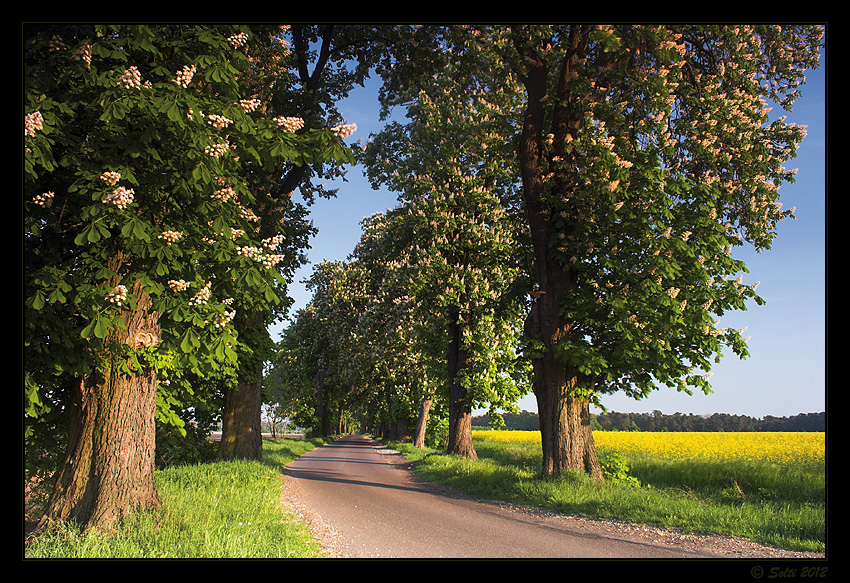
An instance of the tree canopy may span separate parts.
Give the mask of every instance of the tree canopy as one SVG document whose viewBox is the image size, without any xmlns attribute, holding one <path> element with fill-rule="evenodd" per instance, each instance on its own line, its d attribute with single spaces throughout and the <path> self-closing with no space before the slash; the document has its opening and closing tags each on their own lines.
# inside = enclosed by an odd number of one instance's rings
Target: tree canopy
<svg viewBox="0 0 850 583">
<path fill-rule="evenodd" d="M 502 276 L 501 291 L 513 284 L 534 299 L 525 306 L 524 355 L 534 366 L 534 388 L 541 414 L 549 476 L 566 467 L 584 468 L 579 458 L 594 466 L 588 406 L 601 395 L 619 390 L 638 399 L 664 385 L 683 392 L 710 391 L 711 368 L 727 351 L 747 357 L 745 330 L 722 327 L 723 315 L 763 301 L 736 250 L 746 244 L 761 252 L 770 248 L 779 222 L 794 215 L 779 202 L 779 186 L 794 180 L 794 170 L 786 169 L 806 131 L 771 109 L 791 107 L 805 81 L 805 70 L 819 66 L 823 27 L 758 25 L 468 25 L 400 27 L 394 62 L 382 69 L 384 105 L 407 107 L 409 124 L 392 124 L 366 147 L 367 172 L 373 180 L 401 193 L 399 214 L 407 212 L 414 237 L 407 239 L 417 258 L 419 288 L 437 300 L 458 301 L 459 281 L 484 289 Z M 462 262 L 464 244 L 482 244 L 489 236 L 510 246 L 515 272 L 498 271 L 480 247 L 469 247 L 471 263 Z M 471 299 L 477 310 L 486 307 L 493 296 Z M 496 193 L 497 207 L 488 207 L 483 192 Z M 499 240 L 499 228 L 511 236 Z M 498 316 L 512 317 L 500 306 Z"/>
<path fill-rule="evenodd" d="M 289 55 L 283 27 L 226 25 L 33 25 L 25 27 L 24 274 L 25 420 L 28 440 L 56 452 L 56 431 L 66 425 L 77 442 L 67 455 L 93 455 L 66 465 L 67 475 L 80 471 L 62 485 L 82 522 L 94 505 L 70 499 L 83 491 L 87 497 L 100 488 L 75 488 L 101 452 L 91 441 L 102 438 L 120 450 L 128 428 L 116 433 L 113 425 L 132 421 L 108 415 L 135 415 L 138 462 L 143 467 L 153 458 L 148 434 L 155 413 L 163 422 L 181 424 L 176 408 L 208 399 L 196 380 L 234 364 L 257 346 L 238 334 L 233 322 L 256 312 L 278 313 L 288 305 L 285 287 L 310 232 L 303 210 L 278 183 L 282 167 L 353 161 L 341 139 L 350 129 L 345 125 L 303 127 L 299 118 L 267 115 L 268 83 L 286 84 L 285 67 L 275 67 Z M 117 506 L 144 507 L 147 502 L 130 500 Z M 145 399 L 154 394 L 150 411 Z"/>
<path fill-rule="evenodd" d="M 538 400 L 547 477 L 569 467 L 597 473 L 588 405 L 615 390 L 639 399 L 660 387 L 710 392 L 711 368 L 726 351 L 747 357 L 745 330 L 724 328 L 723 315 L 763 301 L 737 252 L 741 246 L 770 250 L 779 222 L 795 215 L 779 201 L 779 187 L 795 179 L 789 163 L 806 132 L 770 108 L 790 109 L 822 50 L 823 28 L 809 25 L 557 25 L 295 25 L 34 25 L 25 27 L 24 277 L 25 417 L 29 441 L 47 440 L 83 383 L 106 371 L 139 378 L 153 371 L 159 419 L 178 424 L 177 407 L 206 397 L 197 378 L 229 373 L 256 352 L 258 371 L 272 351 L 268 337 L 252 338 L 246 323 L 258 313 L 280 318 L 290 305 L 286 289 L 313 231 L 306 209 L 316 196 L 334 196 L 320 180 L 342 175 L 341 165 L 360 161 L 372 183 L 398 193 L 398 207 L 364 219 L 362 239 L 346 261 L 321 263 L 310 280 L 314 300 L 295 315 L 275 350 L 269 379 L 304 421 L 344 424 L 356 417 L 377 431 L 414 419 L 421 404 L 436 395 L 435 418 L 463 421 L 449 430 L 449 445 L 470 428 L 471 407 L 511 410 L 518 396 L 532 389 Z M 355 155 L 342 141 L 352 131 L 333 106 L 373 70 L 382 77 L 382 106 L 405 108 L 406 121 L 390 123 Z M 300 186 L 302 203 L 290 196 Z"/>
</svg>

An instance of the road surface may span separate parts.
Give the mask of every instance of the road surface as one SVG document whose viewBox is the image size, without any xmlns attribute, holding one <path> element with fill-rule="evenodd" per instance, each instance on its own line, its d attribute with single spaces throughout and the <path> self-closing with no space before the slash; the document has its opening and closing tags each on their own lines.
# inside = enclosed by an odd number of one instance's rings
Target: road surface
<svg viewBox="0 0 850 583">
<path fill-rule="evenodd" d="M 709 552 L 658 543 L 589 522 L 573 521 L 554 516 L 543 516 L 494 504 L 443 495 L 432 485 L 419 479 L 397 462 L 399 457 L 385 455 L 387 450 L 366 436 L 347 436 L 305 454 L 287 466 L 288 487 L 297 489 L 296 496 L 314 523 L 320 522 L 337 555 L 347 558 L 642 558 L 656 559 L 717 557 Z"/>
</svg>

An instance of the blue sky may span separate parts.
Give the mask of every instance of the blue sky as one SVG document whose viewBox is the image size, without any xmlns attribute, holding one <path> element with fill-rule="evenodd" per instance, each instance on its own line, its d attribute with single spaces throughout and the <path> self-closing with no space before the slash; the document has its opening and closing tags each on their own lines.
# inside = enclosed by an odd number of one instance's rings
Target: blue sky
<svg viewBox="0 0 850 583">
<path fill-rule="evenodd" d="M 825 298 L 826 292 L 826 110 L 825 63 L 818 71 L 809 71 L 802 95 L 788 115 L 789 121 L 808 126 L 808 133 L 795 158 L 784 165 L 798 170 L 796 183 L 783 185 L 779 190 L 783 208 L 796 207 L 796 220 L 782 221 L 772 250 L 758 254 L 745 249 L 737 255 L 746 261 L 750 273 L 745 275 L 744 283 L 761 282 L 757 292 L 768 302 L 763 306 L 752 305 L 747 311 L 724 315 L 720 327 L 747 328 L 750 357 L 740 361 L 730 350 L 712 372 L 713 393 L 686 395 L 664 387 L 640 402 L 619 394 L 606 397 L 603 403 L 610 411 L 709 414 L 716 412 L 761 417 L 766 415 L 781 416 L 824 411 L 826 396 Z M 295 303 L 293 311 L 304 307 L 311 300 L 301 281 L 312 272 L 313 265 L 323 260 L 345 260 L 361 237 L 360 222 L 364 217 L 396 206 L 396 193 L 372 189 L 359 167 L 349 168 L 347 182 L 339 182 L 337 199 L 318 201 L 312 209 L 312 220 L 319 231 L 307 253 L 311 263 L 297 274 L 290 290 Z M 377 81 L 372 81 L 339 105 L 347 122 L 357 124 L 358 129 L 347 141 L 368 140 L 369 134 L 379 132 L 383 124 L 378 117 Z M 531 393 L 519 402 L 521 409 L 537 412 L 536 400 Z M 285 324 L 280 322 L 271 328 L 275 341 Z M 781 115 L 778 107 L 770 115 Z"/>
</svg>

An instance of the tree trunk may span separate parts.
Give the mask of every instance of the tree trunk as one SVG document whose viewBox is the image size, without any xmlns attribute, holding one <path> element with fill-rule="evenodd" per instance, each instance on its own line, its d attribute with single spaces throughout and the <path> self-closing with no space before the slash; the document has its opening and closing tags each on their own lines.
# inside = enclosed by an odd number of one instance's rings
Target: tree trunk
<svg viewBox="0 0 850 583">
<path fill-rule="evenodd" d="M 225 391 L 225 402 L 222 414 L 222 434 L 217 455 L 220 460 L 233 460 L 237 459 L 262 460 L 263 456 L 262 437 L 262 363 L 255 354 L 261 350 L 258 341 L 250 348 L 256 353 L 239 357 L 237 388 L 228 387 Z M 241 338 L 257 338 L 264 324 L 264 313 L 257 313 L 252 317 L 239 321 Z"/>
<path fill-rule="evenodd" d="M 565 469 L 586 473 L 595 479 L 602 479 L 601 469 L 598 460 L 590 422 L 589 399 L 576 394 L 576 390 L 581 388 L 577 376 L 570 369 L 557 361 L 554 354 L 554 342 L 544 342 L 546 349 L 544 354 L 533 360 L 534 377 L 533 389 L 537 399 L 543 458 L 541 475 L 545 478 L 558 477 Z"/>
<path fill-rule="evenodd" d="M 261 385 L 257 382 L 246 382 L 240 378 L 236 388 L 227 388 L 225 396 L 225 402 L 222 418 L 222 435 L 218 451 L 218 459 L 225 460 L 245 459 L 252 460 L 262 460 L 263 455 L 262 448 L 261 410 L 262 406 Z"/>
<path fill-rule="evenodd" d="M 539 52 L 517 33 L 515 37 L 515 46 L 524 59 L 525 68 L 520 76 L 528 94 L 518 154 L 523 182 L 523 193 L 533 247 L 540 293 L 525 322 L 525 335 L 539 343 L 540 353 L 532 360 L 534 374 L 533 389 L 537 399 L 543 452 L 543 478 L 556 477 L 566 469 L 574 469 L 602 479 L 589 420 L 589 399 L 579 396 L 579 377 L 557 360 L 556 351 L 558 344 L 569 338 L 572 325 L 561 316 L 561 308 L 579 283 L 568 264 L 554 255 L 553 244 L 564 231 L 556 232 L 555 217 L 560 215 L 551 203 L 569 199 L 568 191 L 575 179 L 578 169 L 564 148 L 567 138 L 575 136 L 580 131 L 581 113 L 569 109 L 574 98 L 568 94 L 568 80 L 582 52 L 581 44 L 587 42 L 584 34 L 570 35 L 571 50 L 568 57 L 551 70 L 557 70 L 557 80 L 550 79 L 550 67 Z M 547 114 L 545 107 L 551 101 L 551 136 L 554 147 L 550 155 L 543 146 Z M 543 160 L 546 155 L 556 156 L 564 161 L 554 176 L 548 176 Z M 550 87 L 557 88 L 553 97 L 547 94 Z"/>
<path fill-rule="evenodd" d="M 58 521 L 73 521 L 88 529 L 108 530 L 129 513 L 159 508 L 161 502 L 154 480 L 156 391 L 157 380 L 153 369 L 131 374 L 121 373 L 114 362 L 106 369 L 86 375 L 75 390 L 69 425 L 68 444 L 63 462 L 41 526 Z M 118 341 L 135 349 L 158 344 L 161 334 L 158 313 L 151 311 L 151 300 L 137 281 L 130 292 L 139 297 L 136 312 L 122 312 L 127 329 L 112 332 L 106 341 Z"/>
<path fill-rule="evenodd" d="M 318 420 L 318 431 L 320 436 L 326 436 L 330 434 L 329 416 L 325 391 L 324 383 L 327 373 L 325 370 L 319 370 L 314 380 L 314 384 L 316 403 L 316 413 Z"/>
<path fill-rule="evenodd" d="M 467 389 L 463 386 L 461 373 L 468 364 L 469 356 L 463 345 L 463 329 L 470 324 L 467 315 L 461 316 L 458 309 L 453 309 L 450 314 L 449 331 L 448 365 L 449 379 L 449 423 L 447 453 L 460 455 L 473 460 L 479 459 L 472 443 L 472 400 Z"/>
<path fill-rule="evenodd" d="M 428 417 L 432 402 L 430 394 L 422 399 L 419 414 L 417 420 L 414 438 L 414 446 L 420 449 L 424 449 L 425 445 L 425 439 Z"/>
</svg>

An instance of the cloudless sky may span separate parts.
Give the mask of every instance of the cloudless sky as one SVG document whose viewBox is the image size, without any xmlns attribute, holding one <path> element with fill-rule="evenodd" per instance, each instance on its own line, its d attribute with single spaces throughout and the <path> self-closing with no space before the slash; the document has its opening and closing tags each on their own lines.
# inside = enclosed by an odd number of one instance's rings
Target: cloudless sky
<svg viewBox="0 0 850 583">
<path fill-rule="evenodd" d="M 795 184 L 784 184 L 779 191 L 783 208 L 796 207 L 796 219 L 780 222 L 777 239 L 770 251 L 755 253 L 751 247 L 739 247 L 735 254 L 746 262 L 749 272 L 743 280 L 746 285 L 759 281 L 758 294 L 767 301 L 762 307 L 752 303 L 748 310 L 724 315 L 718 327 L 746 328 L 750 357 L 742 361 L 728 349 L 712 370 L 713 393 L 688 395 L 663 387 L 639 402 L 620 393 L 604 397 L 603 403 L 609 411 L 709 414 L 716 412 L 756 417 L 783 416 L 825 411 L 826 389 L 826 331 L 825 327 L 826 273 L 826 102 L 825 63 L 822 59 L 820 69 L 808 72 L 801 96 L 787 115 L 789 121 L 807 126 L 807 134 L 795 158 L 785 163 L 786 169 L 798 168 Z M 310 297 L 302 282 L 322 260 L 346 260 L 361 237 L 360 221 L 365 217 L 397 206 L 396 194 L 385 190 L 373 190 L 359 167 L 350 167 L 345 181 L 332 184 L 340 189 L 335 199 L 319 200 L 312 208 L 311 217 L 319 231 L 307 253 L 311 263 L 297 273 L 289 291 L 295 302 L 292 313 L 308 304 Z M 358 125 L 348 142 L 367 141 L 370 133 L 378 133 L 383 126 L 378 114 L 377 92 L 380 81 L 374 78 L 338 106 L 346 121 Z M 537 403 L 531 392 L 519 402 L 521 409 L 537 412 Z M 271 326 L 272 338 L 277 341 L 286 321 Z M 784 114 L 779 107 L 774 107 L 771 118 Z"/>
</svg>

